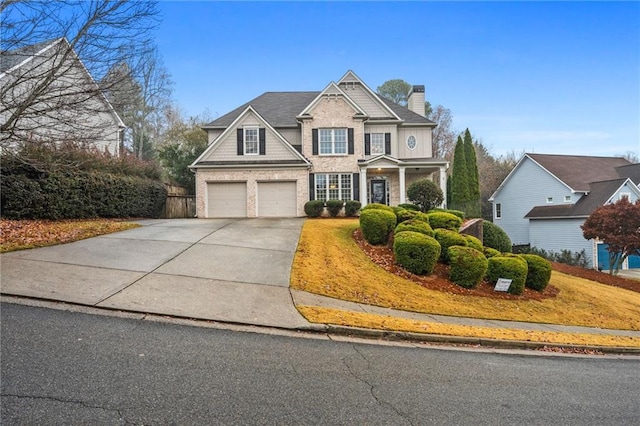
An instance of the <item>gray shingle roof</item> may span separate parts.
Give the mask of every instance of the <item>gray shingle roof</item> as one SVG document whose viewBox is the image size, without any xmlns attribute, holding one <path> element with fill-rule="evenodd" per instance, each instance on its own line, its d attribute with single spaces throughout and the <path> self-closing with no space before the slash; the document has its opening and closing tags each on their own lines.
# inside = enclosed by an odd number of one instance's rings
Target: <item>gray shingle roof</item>
<svg viewBox="0 0 640 426">
<path fill-rule="evenodd" d="M 635 184 L 640 186 L 640 163 L 634 163 L 636 164 L 631 164 L 623 166 L 617 167 L 616 170 L 619 176 L 625 178 L 630 178 Z"/>
<path fill-rule="evenodd" d="M 621 157 L 604 157 L 582 156 L 560 155 L 536 154 L 526 154 L 531 158 L 542 166 L 575 191 L 590 191 L 589 184 L 595 182 L 616 179 L 620 177 L 615 168 L 629 165 L 632 163 Z"/>
<path fill-rule="evenodd" d="M 540 218 L 563 217 L 584 217 L 588 216 L 597 208 L 604 205 L 618 188 L 619 189 L 628 178 L 620 178 L 613 180 L 594 182 L 589 185 L 589 193 L 581 198 L 577 203 L 565 205 L 543 206 L 534 207 L 524 218 Z"/>
<path fill-rule="evenodd" d="M 318 96 L 321 92 L 315 91 L 313 92 L 267 92 L 242 105 L 228 113 L 205 125 L 204 128 L 227 128 L 250 104 L 272 127 L 296 127 L 298 124 L 295 117 Z M 414 124 L 435 125 L 433 121 L 411 111 L 407 108 L 396 104 L 384 98 L 378 97 L 390 108 L 406 123 Z"/>
<path fill-rule="evenodd" d="M 310 103 L 318 96 L 320 92 L 267 92 L 259 96 L 228 113 L 205 125 L 204 128 L 227 128 L 250 104 L 272 127 L 296 127 L 298 124 L 295 117 Z"/>
<path fill-rule="evenodd" d="M 19 64 L 26 59 L 31 57 L 44 48 L 60 39 L 54 39 L 16 49 L 7 51 L 0 51 L 0 72 L 5 72 Z"/>
</svg>

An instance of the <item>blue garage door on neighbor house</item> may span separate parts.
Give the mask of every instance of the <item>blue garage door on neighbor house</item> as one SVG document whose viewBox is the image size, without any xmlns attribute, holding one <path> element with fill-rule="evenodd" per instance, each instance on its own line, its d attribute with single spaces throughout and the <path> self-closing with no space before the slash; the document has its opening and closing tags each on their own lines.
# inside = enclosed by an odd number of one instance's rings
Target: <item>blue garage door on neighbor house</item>
<svg viewBox="0 0 640 426">
<path fill-rule="evenodd" d="M 609 254 L 607 250 L 608 244 L 597 244 L 598 265 L 598 269 L 603 270 L 609 270 Z M 640 268 L 640 256 L 636 255 L 628 256 L 627 260 L 629 269 L 633 269 Z"/>
</svg>

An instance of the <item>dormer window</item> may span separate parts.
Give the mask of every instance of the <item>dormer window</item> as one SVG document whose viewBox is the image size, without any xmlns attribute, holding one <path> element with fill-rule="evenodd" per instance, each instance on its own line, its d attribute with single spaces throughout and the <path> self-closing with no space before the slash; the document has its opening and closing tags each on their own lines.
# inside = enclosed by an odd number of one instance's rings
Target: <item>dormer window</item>
<svg viewBox="0 0 640 426">
<path fill-rule="evenodd" d="M 571 197 L 570 195 L 566 195 L 564 198 L 564 202 L 571 202 Z"/>
<path fill-rule="evenodd" d="M 546 200 L 547 204 L 549 204 L 553 203 L 553 197 L 547 197 Z"/>
</svg>

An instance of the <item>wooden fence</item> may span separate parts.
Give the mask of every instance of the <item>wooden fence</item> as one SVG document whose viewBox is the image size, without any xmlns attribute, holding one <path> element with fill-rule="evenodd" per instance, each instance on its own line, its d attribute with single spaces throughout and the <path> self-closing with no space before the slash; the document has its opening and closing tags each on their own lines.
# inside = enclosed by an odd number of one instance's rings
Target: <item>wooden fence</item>
<svg viewBox="0 0 640 426">
<path fill-rule="evenodd" d="M 196 208 L 195 195 L 188 195 L 188 188 L 170 185 L 166 186 L 168 194 L 162 216 L 164 218 L 194 218 L 196 214 Z"/>
</svg>

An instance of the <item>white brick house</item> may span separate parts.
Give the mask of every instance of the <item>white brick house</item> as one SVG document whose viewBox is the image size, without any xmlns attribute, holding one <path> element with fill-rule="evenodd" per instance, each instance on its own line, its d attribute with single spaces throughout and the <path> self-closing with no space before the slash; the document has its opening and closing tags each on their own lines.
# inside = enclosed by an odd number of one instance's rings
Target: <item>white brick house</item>
<svg viewBox="0 0 640 426">
<path fill-rule="evenodd" d="M 304 204 L 310 200 L 360 200 L 363 206 L 371 202 L 395 205 L 406 202 L 406 188 L 410 183 L 423 178 L 434 179 L 446 195 L 446 171 L 449 165 L 446 160 L 432 157 L 432 131 L 436 124 L 424 117 L 424 86 L 414 86 L 409 98 L 410 109 L 386 100 L 375 93 L 352 72 L 348 71 L 337 83 L 332 82 L 321 92 L 267 92 L 204 126 L 209 138 L 209 147 L 190 167 L 196 174 L 197 217 L 289 217 L 304 216 Z"/>
</svg>

